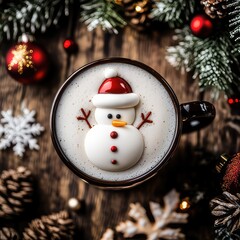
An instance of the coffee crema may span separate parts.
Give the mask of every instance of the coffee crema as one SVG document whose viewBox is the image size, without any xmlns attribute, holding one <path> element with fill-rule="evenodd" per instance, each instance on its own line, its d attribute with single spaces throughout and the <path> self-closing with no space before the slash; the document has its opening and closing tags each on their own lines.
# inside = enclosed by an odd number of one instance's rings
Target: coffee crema
<svg viewBox="0 0 240 240">
<path fill-rule="evenodd" d="M 98 180 L 102 181 L 119 182 L 127 181 L 135 179 L 147 174 L 162 165 L 165 160 L 172 150 L 173 146 L 176 142 L 179 121 L 176 106 L 179 102 L 172 102 L 177 100 L 171 96 L 166 88 L 166 82 L 158 77 L 150 71 L 130 63 L 105 61 L 97 64 L 89 65 L 71 76 L 60 91 L 54 116 L 55 136 L 58 146 L 64 154 L 68 162 L 85 175 L 97 182 Z M 133 93 L 140 97 L 137 105 L 133 106 L 135 110 L 135 117 L 134 122 L 129 125 L 141 133 L 144 143 L 143 149 L 139 160 L 131 166 L 114 171 L 109 170 L 95 164 L 90 160 L 86 153 L 85 144 L 86 135 L 91 131 L 90 127 L 97 126 L 101 131 L 101 127 L 95 118 L 95 113 L 98 108 L 93 103 L 93 98 L 98 94 L 99 88 L 106 78 L 104 74 L 107 68 L 113 69 L 117 72 L 117 76 L 127 81 L 130 86 Z M 111 152 L 123 151 L 126 145 L 120 146 L 112 145 Z M 89 114 L 88 121 L 89 125 L 84 121 L 80 121 L 76 118 L 83 115 L 83 110 L 85 114 Z M 149 117 L 150 123 L 146 122 L 137 130 L 142 121 L 142 116 L 146 117 L 147 113 L 152 113 Z M 96 140 L 94 144 L 88 143 L 89 149 L 93 151 L 100 146 Z M 135 144 L 126 137 L 125 142 L 130 146 Z M 110 164 L 110 169 L 118 162 L 113 158 Z M 103 136 L 100 137 L 104 142 L 104 137 L 105 127 L 103 127 Z M 106 141 L 110 141 L 108 135 L 106 134 Z M 118 111 L 113 110 L 116 117 Z M 127 148 L 124 156 L 128 156 Z M 118 97 L 121 98 L 121 93 Z M 110 108 L 115 110 L 115 107 Z"/>
</svg>

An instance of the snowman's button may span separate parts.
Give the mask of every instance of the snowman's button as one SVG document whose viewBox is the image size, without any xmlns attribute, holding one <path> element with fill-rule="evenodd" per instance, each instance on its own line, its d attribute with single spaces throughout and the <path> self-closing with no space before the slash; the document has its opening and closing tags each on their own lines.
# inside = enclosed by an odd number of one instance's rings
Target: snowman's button
<svg viewBox="0 0 240 240">
<path fill-rule="evenodd" d="M 117 160 L 113 159 L 115 160 L 111 160 L 111 163 L 115 165 L 116 163 L 117 165 Z"/>
<path fill-rule="evenodd" d="M 110 133 L 110 137 L 114 139 L 118 137 L 118 133 L 115 131 L 113 131 Z"/>
<path fill-rule="evenodd" d="M 110 148 L 112 152 L 115 152 L 119 149 L 115 146 L 111 146 L 111 148 Z"/>
</svg>

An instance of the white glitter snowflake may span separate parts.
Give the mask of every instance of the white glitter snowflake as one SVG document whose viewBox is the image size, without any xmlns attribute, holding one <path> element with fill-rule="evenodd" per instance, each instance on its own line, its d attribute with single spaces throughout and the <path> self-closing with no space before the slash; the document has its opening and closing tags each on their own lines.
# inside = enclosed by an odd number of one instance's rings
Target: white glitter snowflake
<svg viewBox="0 0 240 240">
<path fill-rule="evenodd" d="M 15 117 L 13 115 L 12 110 L 2 111 L 1 114 L 2 115 L 0 127 L 0 150 L 13 146 L 13 150 L 15 155 L 22 157 L 25 151 L 26 146 L 30 149 L 34 149 L 38 150 L 39 146 L 36 139 L 34 137 L 39 135 L 45 128 L 38 123 L 35 123 L 35 119 L 34 117 L 36 113 L 33 109 L 32 111 L 26 108 L 22 108 L 22 115 Z"/>
</svg>

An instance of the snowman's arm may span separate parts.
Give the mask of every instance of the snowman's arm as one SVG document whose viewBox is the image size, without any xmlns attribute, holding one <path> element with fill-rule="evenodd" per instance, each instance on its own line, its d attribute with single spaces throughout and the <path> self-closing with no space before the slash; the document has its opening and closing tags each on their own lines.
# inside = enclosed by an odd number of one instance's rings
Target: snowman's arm
<svg viewBox="0 0 240 240">
<path fill-rule="evenodd" d="M 152 112 L 148 112 L 146 116 L 145 118 L 145 116 L 142 112 L 141 115 L 142 121 L 137 127 L 137 129 L 139 129 L 146 123 L 153 123 L 153 121 L 148 119 L 150 116 Z"/>
<path fill-rule="evenodd" d="M 81 116 L 77 116 L 77 120 L 82 120 L 86 121 L 87 124 L 89 128 L 92 128 L 91 124 L 89 123 L 88 118 L 91 112 L 90 109 L 87 114 L 83 108 L 82 108 L 80 109 L 83 115 L 83 117 Z"/>
</svg>

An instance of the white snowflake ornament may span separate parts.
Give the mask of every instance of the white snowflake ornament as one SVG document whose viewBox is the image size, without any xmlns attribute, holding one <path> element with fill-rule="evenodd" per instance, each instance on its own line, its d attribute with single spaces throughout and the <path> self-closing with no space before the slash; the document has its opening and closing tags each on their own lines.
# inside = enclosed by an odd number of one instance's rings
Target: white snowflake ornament
<svg viewBox="0 0 240 240">
<path fill-rule="evenodd" d="M 150 202 L 150 209 L 154 218 L 155 222 L 153 224 L 149 219 L 145 210 L 140 203 L 130 203 L 130 210 L 128 214 L 134 221 L 130 220 L 126 220 L 125 222 L 120 222 L 116 227 L 116 231 L 123 233 L 124 238 L 130 238 L 138 234 L 145 234 L 147 240 L 156 240 L 161 239 L 172 240 L 176 240 L 185 239 L 185 235 L 181 232 L 181 228 L 174 228 L 167 226 L 170 224 L 180 224 L 187 223 L 188 214 L 176 212 L 176 210 L 180 200 L 179 195 L 173 188 L 163 199 L 164 203 L 164 208 L 158 203 Z"/>
<path fill-rule="evenodd" d="M 22 157 L 25 151 L 25 148 L 28 147 L 32 150 L 32 149 L 39 150 L 39 146 L 36 139 L 34 137 L 38 136 L 45 128 L 38 123 L 35 123 L 35 119 L 34 117 L 36 113 L 33 109 L 32 111 L 26 108 L 22 108 L 22 115 L 15 117 L 13 115 L 12 110 L 2 111 L 1 114 L 2 115 L 0 127 L 0 150 L 13 146 L 13 150 L 15 155 Z"/>
</svg>

